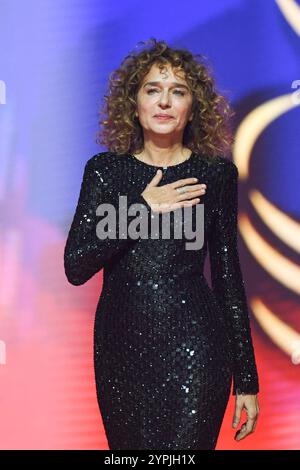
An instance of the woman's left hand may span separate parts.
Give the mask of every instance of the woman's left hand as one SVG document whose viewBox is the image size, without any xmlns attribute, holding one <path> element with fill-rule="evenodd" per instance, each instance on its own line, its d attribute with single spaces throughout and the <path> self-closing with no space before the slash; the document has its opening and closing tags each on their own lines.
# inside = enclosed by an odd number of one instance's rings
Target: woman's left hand
<svg viewBox="0 0 300 470">
<path fill-rule="evenodd" d="M 243 408 L 246 408 L 247 420 L 236 433 L 235 438 L 238 442 L 247 436 L 255 431 L 256 426 L 259 413 L 259 406 L 258 399 L 257 395 L 249 395 L 237 394 L 236 397 L 235 410 L 232 425 L 232 427 L 236 428 L 240 421 Z"/>
</svg>

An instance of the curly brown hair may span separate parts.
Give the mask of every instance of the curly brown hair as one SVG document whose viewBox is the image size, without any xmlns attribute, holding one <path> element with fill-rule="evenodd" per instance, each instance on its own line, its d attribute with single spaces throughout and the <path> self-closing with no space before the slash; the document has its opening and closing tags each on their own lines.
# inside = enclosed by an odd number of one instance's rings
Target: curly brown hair
<svg viewBox="0 0 300 470">
<path fill-rule="evenodd" d="M 215 82 L 211 68 L 203 54 L 193 54 L 187 49 L 170 48 L 165 41 L 158 41 L 153 37 L 146 41 L 140 41 L 134 49 L 125 57 L 120 66 L 109 75 L 109 94 L 104 96 L 104 102 L 99 113 L 100 117 L 99 121 L 100 127 L 96 134 L 96 143 L 107 147 L 108 151 L 114 152 L 118 154 L 132 153 L 140 153 L 143 149 L 143 130 L 135 113 L 137 106 L 137 94 L 141 83 L 153 64 L 158 65 L 160 69 L 167 65 L 171 65 L 173 69 L 184 71 L 184 76 L 192 92 L 193 100 L 192 105 L 193 119 L 187 123 L 183 135 L 183 146 L 187 147 L 196 153 L 203 154 L 210 159 L 218 155 L 230 155 L 234 139 L 231 124 L 231 117 L 235 115 L 226 97 L 216 91 Z M 147 46 L 138 52 L 139 44 Z"/>
</svg>

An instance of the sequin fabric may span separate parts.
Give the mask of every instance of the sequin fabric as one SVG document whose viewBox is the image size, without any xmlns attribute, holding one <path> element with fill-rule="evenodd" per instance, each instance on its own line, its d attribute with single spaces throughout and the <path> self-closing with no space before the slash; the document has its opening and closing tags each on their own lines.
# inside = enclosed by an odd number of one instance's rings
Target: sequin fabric
<svg viewBox="0 0 300 470">
<path fill-rule="evenodd" d="M 65 245 L 64 266 L 68 281 L 75 286 L 82 285 L 103 268 L 103 285 L 96 311 L 94 329 L 94 363 L 97 398 L 110 449 L 195 450 L 215 448 L 229 397 L 233 378 L 233 393 L 258 394 L 258 378 L 252 341 L 246 297 L 237 248 L 238 170 L 233 162 L 220 156 L 212 162 L 203 156 L 193 153 L 187 161 L 165 168 L 146 164 L 130 154 L 118 155 L 111 152 L 102 152 L 89 159 L 85 167 L 78 203 Z M 200 250 L 185 250 L 185 239 L 122 238 L 121 232 L 117 229 L 117 238 L 100 240 L 96 233 L 97 221 L 96 208 L 101 203 L 108 202 L 118 207 L 120 195 L 128 195 L 128 205 L 141 202 L 147 210 L 143 215 L 149 222 L 154 213 L 141 195 L 159 167 L 164 173 L 159 185 L 190 177 L 196 177 L 208 187 L 199 204 L 204 204 L 204 244 Z M 208 252 L 211 269 L 211 288 L 203 273 L 204 263 Z"/>
</svg>

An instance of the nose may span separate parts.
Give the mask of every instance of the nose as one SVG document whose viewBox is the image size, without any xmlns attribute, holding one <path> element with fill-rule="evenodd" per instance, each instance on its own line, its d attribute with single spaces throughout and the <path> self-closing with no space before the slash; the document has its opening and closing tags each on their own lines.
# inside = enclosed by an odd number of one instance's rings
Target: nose
<svg viewBox="0 0 300 470">
<path fill-rule="evenodd" d="M 166 107 L 170 107 L 169 96 L 167 91 L 161 94 L 160 101 L 159 103 L 160 107 L 164 108 Z"/>
</svg>

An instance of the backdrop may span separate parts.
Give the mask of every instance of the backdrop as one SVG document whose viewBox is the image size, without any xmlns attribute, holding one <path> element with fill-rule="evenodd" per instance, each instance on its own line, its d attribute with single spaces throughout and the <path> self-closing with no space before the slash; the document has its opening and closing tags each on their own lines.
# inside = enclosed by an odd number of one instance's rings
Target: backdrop
<svg viewBox="0 0 300 470">
<path fill-rule="evenodd" d="M 0 295 L 0 448 L 5 449 L 108 449 L 107 442 L 96 400 L 93 367 L 93 324 L 96 307 L 102 284 L 102 272 L 80 288 L 68 284 L 63 270 L 63 250 L 77 201 L 85 163 L 93 154 L 106 150 L 95 143 L 99 108 L 106 89 L 109 74 L 138 42 L 153 37 L 207 56 L 212 63 L 219 91 L 227 95 L 237 114 L 236 142 L 232 156 L 239 169 L 239 239 L 241 262 L 248 297 L 252 331 L 260 379 L 260 414 L 256 432 L 238 444 L 233 438 L 235 431 L 231 426 L 235 398 L 231 396 L 216 449 L 300 449 L 299 363 L 300 359 L 300 196 L 299 132 L 300 114 L 300 2 L 295 0 L 214 0 L 210 2 L 197 0 L 156 2 L 93 0 L 0 0 L 0 159 L 1 240 L 0 245 L 1 272 Z"/>
</svg>

